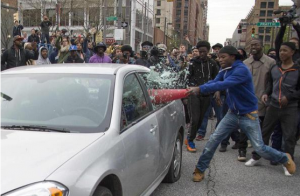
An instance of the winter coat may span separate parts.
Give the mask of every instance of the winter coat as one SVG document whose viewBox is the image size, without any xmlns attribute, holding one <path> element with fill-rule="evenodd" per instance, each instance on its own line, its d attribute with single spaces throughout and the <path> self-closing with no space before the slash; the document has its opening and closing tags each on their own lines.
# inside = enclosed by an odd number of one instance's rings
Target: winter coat
<svg viewBox="0 0 300 196">
<path fill-rule="evenodd" d="M 19 26 L 14 26 L 13 29 L 13 37 L 18 35 L 21 36 L 21 31 L 23 28 L 23 26 L 21 25 L 17 25 Z"/>
<path fill-rule="evenodd" d="M 16 51 L 13 45 L 12 47 L 4 52 L 1 57 L 1 71 L 15 67 L 21 66 L 25 66 L 28 60 L 33 59 L 34 59 L 34 53 L 31 51 L 27 50 L 23 48 L 20 48 L 19 51 Z"/>
<path fill-rule="evenodd" d="M 71 55 L 67 57 L 69 58 L 65 59 L 67 60 L 63 62 L 65 63 L 84 63 L 84 60 L 79 57 L 78 54 L 74 59 Z"/>
<path fill-rule="evenodd" d="M 52 23 L 49 21 L 42 21 L 40 25 L 41 27 L 41 32 L 44 34 L 49 34 L 50 26 L 52 26 Z"/>
<path fill-rule="evenodd" d="M 300 66 L 295 64 L 294 66 L 288 69 L 284 70 L 282 69 L 281 64 L 277 64 L 279 65 L 274 65 L 271 69 L 270 73 L 269 80 L 266 90 L 264 94 L 271 95 L 271 100 L 270 104 L 275 107 L 280 108 L 281 108 L 281 98 L 285 96 L 287 98 L 288 102 L 287 108 L 288 107 L 297 107 L 298 105 L 298 101 L 300 98 Z"/>
<path fill-rule="evenodd" d="M 38 35 L 34 34 L 36 35 L 30 35 L 28 38 L 28 42 L 33 42 L 40 43 L 40 39 Z"/>
<path fill-rule="evenodd" d="M 200 90 L 200 94 L 203 93 L 213 93 L 213 92 L 226 90 L 226 102 L 230 110 L 234 113 L 242 115 L 258 110 L 258 101 L 255 95 L 253 82 L 252 81 L 252 76 L 249 69 L 247 67 L 242 61 L 236 60 L 231 67 L 226 68 L 221 70 L 214 80 L 210 81 L 203 85 L 199 86 Z"/>
</svg>

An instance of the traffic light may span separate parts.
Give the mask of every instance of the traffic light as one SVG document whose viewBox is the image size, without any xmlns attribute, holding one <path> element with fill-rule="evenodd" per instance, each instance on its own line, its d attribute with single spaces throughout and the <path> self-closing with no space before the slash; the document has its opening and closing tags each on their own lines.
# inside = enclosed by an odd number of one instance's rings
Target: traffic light
<svg viewBox="0 0 300 196">
<path fill-rule="evenodd" d="M 14 23 L 15 21 L 19 21 L 19 19 L 18 12 L 17 12 L 13 14 L 14 19 Z"/>
<path fill-rule="evenodd" d="M 256 36 L 255 35 L 255 28 L 252 28 L 252 37 Z"/>
<path fill-rule="evenodd" d="M 242 32 L 242 25 L 240 23 L 238 26 L 238 34 L 241 34 Z"/>
</svg>

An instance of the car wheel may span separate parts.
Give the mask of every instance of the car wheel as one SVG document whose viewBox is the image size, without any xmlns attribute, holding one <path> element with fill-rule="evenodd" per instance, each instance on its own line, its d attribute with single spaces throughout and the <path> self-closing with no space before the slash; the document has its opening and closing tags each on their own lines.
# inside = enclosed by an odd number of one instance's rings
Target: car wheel
<svg viewBox="0 0 300 196">
<path fill-rule="evenodd" d="M 113 196 L 112 192 L 107 188 L 102 186 L 99 186 L 96 190 L 94 194 L 92 195 L 95 196 Z"/>
<path fill-rule="evenodd" d="M 173 183 L 179 180 L 181 175 L 182 154 L 182 137 L 180 133 L 179 132 L 176 139 L 175 148 L 174 146 L 173 156 L 171 164 L 169 168 L 169 170 L 163 181 L 165 183 Z"/>
</svg>

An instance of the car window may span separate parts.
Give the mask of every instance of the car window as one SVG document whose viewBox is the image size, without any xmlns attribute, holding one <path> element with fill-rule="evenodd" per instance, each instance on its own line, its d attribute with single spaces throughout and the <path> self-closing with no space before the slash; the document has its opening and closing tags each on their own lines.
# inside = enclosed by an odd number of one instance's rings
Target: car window
<svg viewBox="0 0 300 196">
<path fill-rule="evenodd" d="M 130 74 L 125 78 L 124 83 L 123 89 L 122 104 L 122 111 L 123 117 L 122 121 L 124 126 L 128 125 L 140 118 L 141 118 L 150 112 L 150 109 L 148 104 L 147 103 L 144 93 L 140 84 L 139 81 L 135 75 L 136 74 Z"/>
<path fill-rule="evenodd" d="M 3 94 L 2 98 L 1 117 L 1 126 L 20 125 L 38 125 L 68 129 L 72 132 L 79 132 L 86 133 L 106 131 L 110 124 L 112 105 L 113 76 L 102 75 L 74 74 L 24 74 L 20 75 L 3 75 L 1 80 L 2 84 L 1 94 Z"/>
</svg>

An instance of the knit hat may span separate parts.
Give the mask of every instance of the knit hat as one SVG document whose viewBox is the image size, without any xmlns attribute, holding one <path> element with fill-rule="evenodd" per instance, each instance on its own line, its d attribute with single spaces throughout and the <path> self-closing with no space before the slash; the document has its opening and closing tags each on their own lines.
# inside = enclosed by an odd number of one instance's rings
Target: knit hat
<svg viewBox="0 0 300 196">
<path fill-rule="evenodd" d="M 226 53 L 230 55 L 235 55 L 236 59 L 241 59 L 242 57 L 236 48 L 232 46 L 227 46 L 223 47 L 219 52 L 219 55 L 223 53 Z"/>
<path fill-rule="evenodd" d="M 288 46 L 290 48 L 294 51 L 296 50 L 296 46 L 295 43 L 291 42 L 285 42 L 280 45 L 283 45 Z"/>
<path fill-rule="evenodd" d="M 153 47 L 153 43 L 149 41 L 146 41 L 142 43 L 141 46 L 144 47 L 142 46 L 147 45 Z"/>
<path fill-rule="evenodd" d="M 215 49 L 217 47 L 221 48 L 219 49 L 223 48 L 223 45 L 219 43 L 218 43 L 214 45 L 213 44 L 212 49 Z"/>
</svg>

